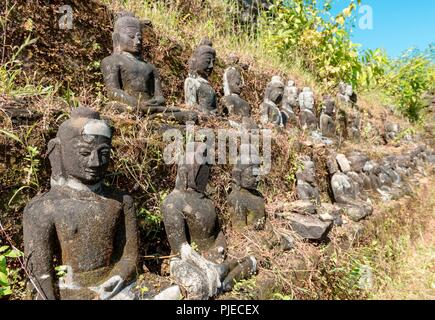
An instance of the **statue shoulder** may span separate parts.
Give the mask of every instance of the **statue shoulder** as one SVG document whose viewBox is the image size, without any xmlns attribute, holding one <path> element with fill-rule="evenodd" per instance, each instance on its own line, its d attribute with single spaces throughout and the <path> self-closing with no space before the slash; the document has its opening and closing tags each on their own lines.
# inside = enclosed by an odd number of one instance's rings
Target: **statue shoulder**
<svg viewBox="0 0 435 320">
<path fill-rule="evenodd" d="M 101 67 L 109 67 L 118 66 L 123 58 L 120 54 L 112 54 L 112 55 L 105 57 L 101 62 Z"/>
<path fill-rule="evenodd" d="M 51 213 L 56 206 L 55 204 L 57 197 L 54 191 L 50 191 L 36 196 L 26 205 L 23 215 L 25 217 L 33 217 L 38 216 L 44 213 L 44 214 Z"/>
</svg>

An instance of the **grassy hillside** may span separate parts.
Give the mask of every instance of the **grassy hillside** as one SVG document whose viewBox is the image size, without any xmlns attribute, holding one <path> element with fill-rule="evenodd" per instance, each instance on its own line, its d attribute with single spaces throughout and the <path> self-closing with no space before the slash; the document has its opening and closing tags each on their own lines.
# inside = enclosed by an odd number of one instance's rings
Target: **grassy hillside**
<svg viewBox="0 0 435 320">
<path fill-rule="evenodd" d="M 259 106 L 263 98 L 264 88 L 273 75 L 281 75 L 285 80 L 295 79 L 299 87 L 310 86 L 315 92 L 317 111 L 321 109 L 321 96 L 326 93 L 336 96 L 336 88 L 320 79 L 297 54 L 287 61 L 281 54 L 264 45 L 264 34 L 240 24 L 232 6 L 223 1 L 207 1 L 193 0 L 164 2 L 131 0 L 78 1 L 49 1 L 44 4 L 19 0 L 12 3 L 4 0 L 0 5 L 3 40 L 0 74 L 0 105 L 2 109 L 9 108 L 32 110 L 32 117 L 24 116 L 14 122 L 5 111 L 0 113 L 1 128 L 0 141 L 0 209 L 1 231 L 0 246 L 13 244 L 22 251 L 22 210 L 32 197 L 49 189 L 50 166 L 45 155 L 47 142 L 55 136 L 58 126 L 68 117 L 70 109 L 82 104 L 95 108 L 114 124 L 116 131 L 108 184 L 127 191 L 134 196 L 140 226 L 141 256 L 169 255 L 169 247 L 163 228 L 160 204 L 174 186 L 176 167 L 165 165 L 162 159 L 163 142 L 159 130 L 160 124 L 126 114 L 119 115 L 108 109 L 99 66 L 100 60 L 111 53 L 111 32 L 115 13 L 126 9 L 151 22 L 144 30 L 144 54 L 146 59 L 156 65 L 161 74 L 164 94 L 169 103 L 178 106 L 184 105 L 183 82 L 187 74 L 187 61 L 199 41 L 206 35 L 210 37 L 217 51 L 217 61 L 211 82 L 219 96 L 223 96 L 222 75 L 230 53 L 236 53 L 250 68 L 243 73 L 247 89 L 242 94 L 253 107 L 255 120 L 259 120 Z M 417 227 L 422 229 L 433 216 L 433 179 L 429 178 L 421 186 L 415 185 L 415 195 L 377 208 L 373 219 L 359 224 L 348 223 L 344 228 L 334 228 L 328 243 L 313 243 L 297 240 L 295 250 L 286 252 L 263 241 L 266 236 L 263 232 L 235 232 L 229 227 L 226 201 L 230 180 L 231 166 L 214 166 L 209 191 L 217 207 L 220 222 L 229 239 L 231 256 L 240 257 L 252 252 L 259 260 L 259 274 L 253 279 L 241 282 L 230 295 L 237 298 L 290 299 L 322 298 L 326 299 L 367 298 L 371 293 L 358 288 L 357 282 L 367 264 L 378 274 L 381 284 L 386 275 L 390 276 L 397 256 L 410 241 Z M 266 199 L 268 217 L 276 231 L 287 228 L 285 224 L 274 217 L 274 212 L 295 198 L 295 176 L 299 155 L 308 154 L 314 159 L 323 200 L 329 202 L 326 166 L 327 148 L 309 142 L 309 132 L 273 129 L 272 153 L 273 169 L 263 180 L 259 186 Z M 363 115 L 363 132 L 360 144 L 342 139 L 337 148 L 342 152 L 356 150 L 366 152 L 371 158 L 378 159 L 388 154 L 401 154 L 412 146 L 401 142 L 385 145 L 381 137 L 385 119 L 402 124 L 403 134 L 413 133 L 417 142 L 433 141 L 433 133 L 422 130 L 423 124 L 414 124 L 381 103 L 386 97 L 378 91 L 367 88 L 358 96 Z M 16 259 L 8 258 L 9 275 L 13 291 L 11 299 L 24 298 L 24 274 Z M 74 9 L 74 29 L 61 31 L 56 25 L 57 7 L 69 3 Z M 155 274 L 167 275 L 167 260 L 143 258 L 143 269 Z M 229 127 L 225 119 L 213 119 L 200 124 L 205 127 L 216 128 Z"/>
</svg>

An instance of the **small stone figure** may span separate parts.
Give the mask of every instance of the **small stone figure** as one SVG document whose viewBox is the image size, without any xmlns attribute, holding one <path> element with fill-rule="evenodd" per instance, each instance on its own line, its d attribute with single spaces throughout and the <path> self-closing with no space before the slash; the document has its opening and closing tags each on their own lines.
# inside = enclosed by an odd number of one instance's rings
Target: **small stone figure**
<svg viewBox="0 0 435 320">
<path fill-rule="evenodd" d="M 36 299 L 111 299 L 121 292 L 128 295 L 129 285 L 136 277 L 136 264 L 138 260 L 138 248 L 137 227 L 132 197 L 104 185 L 103 180 L 109 164 L 112 134 L 111 128 L 102 120 L 97 112 L 87 108 L 80 107 L 73 111 L 71 117 L 60 126 L 56 136 L 48 145 L 48 153 L 52 169 L 51 188 L 47 193 L 36 197 L 26 206 L 23 219 L 25 253 L 28 257 L 28 268 L 38 288 L 33 294 Z M 67 266 L 67 274 L 57 286 L 55 275 L 54 254 L 59 258 L 56 264 Z"/>
<path fill-rule="evenodd" d="M 233 66 L 226 69 L 224 73 L 223 81 L 224 87 L 224 96 L 222 99 L 222 103 L 224 107 L 224 114 L 232 114 L 239 115 L 243 117 L 249 117 L 251 114 L 251 107 L 248 102 L 241 98 L 240 96 L 243 85 L 243 80 L 240 71 L 235 67 Z"/>
<path fill-rule="evenodd" d="M 310 130 L 317 130 L 317 119 L 314 113 L 314 94 L 309 87 L 305 87 L 299 95 L 299 103 L 300 109 L 299 120 L 301 128 L 307 128 Z"/>
<path fill-rule="evenodd" d="M 206 299 L 215 295 L 221 291 L 226 291 L 231 289 L 235 281 L 251 276 L 256 270 L 256 261 L 254 257 L 248 257 L 238 261 L 225 261 L 226 249 L 226 241 L 223 233 L 219 230 L 215 208 L 213 202 L 205 194 L 206 187 L 208 182 L 210 166 L 206 162 L 206 145 L 195 142 L 193 152 L 187 152 L 186 158 L 178 167 L 176 187 L 167 197 L 162 205 L 162 209 L 166 233 L 173 253 L 181 256 L 171 260 L 170 265 L 171 276 L 183 287 L 187 289 L 189 299 Z M 199 253 L 192 249 L 193 243 L 198 247 Z"/>
<path fill-rule="evenodd" d="M 282 106 L 282 110 L 283 120 L 284 124 L 290 123 L 295 126 L 298 124 L 298 120 L 296 114 L 298 107 L 298 97 L 299 91 L 294 81 L 290 79 L 284 89 L 284 92 Z"/>
<path fill-rule="evenodd" d="M 296 188 L 299 199 L 304 200 L 312 201 L 316 204 L 320 204 L 320 196 L 316 180 L 315 171 L 315 166 L 313 161 L 308 157 L 302 157 L 302 168 L 298 169 L 296 174 L 297 182 L 297 186 Z"/>
<path fill-rule="evenodd" d="M 351 104 L 356 104 L 357 102 L 357 97 L 353 90 L 353 89 L 352 85 L 341 82 L 339 85 L 339 92 L 337 96 L 338 96 L 340 102 L 348 104 L 353 103 Z"/>
<path fill-rule="evenodd" d="M 348 138 L 354 140 L 359 141 L 359 140 L 361 136 L 361 116 L 360 112 L 356 110 L 353 110 L 347 114 L 347 121 L 346 125 L 347 135 Z"/>
<path fill-rule="evenodd" d="M 349 218 L 355 221 L 359 221 L 370 215 L 373 211 L 373 207 L 368 203 L 359 198 L 354 181 L 345 173 L 338 170 L 337 162 L 329 161 L 328 164 L 328 170 L 331 176 L 332 174 L 331 185 L 335 202 L 343 207 Z M 344 159 L 340 159 L 340 164 L 341 170 L 350 171 L 350 165 L 345 163 Z"/>
<path fill-rule="evenodd" d="M 257 153 L 249 154 L 251 148 L 243 148 L 243 144 L 241 148 L 242 153 L 234 167 L 232 172 L 233 180 L 233 184 L 231 192 L 228 197 L 228 202 L 231 209 L 231 215 L 233 227 L 240 228 L 246 226 L 254 226 L 255 229 L 262 229 L 264 226 L 266 217 L 264 199 L 261 193 L 256 190 L 258 182 L 258 176 L 261 162 Z"/>
<path fill-rule="evenodd" d="M 385 135 L 385 140 L 387 143 L 395 140 L 396 138 L 400 132 L 400 125 L 396 123 L 388 122 L 387 122 L 384 127 Z"/>
<path fill-rule="evenodd" d="M 142 59 L 142 24 L 134 15 L 128 12 L 123 12 L 119 16 L 115 23 L 112 37 L 113 41 L 113 54 L 103 59 L 101 63 L 101 69 L 109 98 L 120 103 L 117 108 L 121 111 L 133 110 L 137 110 L 146 115 L 151 114 L 160 114 L 164 113 L 164 117 L 173 120 L 184 122 L 189 120 L 196 121 L 197 117 L 196 113 L 187 111 L 184 112 L 178 109 L 165 107 L 165 100 L 162 93 L 159 73 L 155 66 L 147 62 Z"/>
<path fill-rule="evenodd" d="M 283 126 L 283 120 L 280 108 L 284 92 L 284 84 L 279 76 L 273 76 L 271 81 L 268 84 L 265 90 L 264 100 L 261 106 L 261 123 L 263 124 L 272 123 L 276 125 Z"/>
<path fill-rule="evenodd" d="M 335 103 L 333 99 L 329 96 L 325 96 L 327 97 L 324 97 L 324 102 L 323 111 L 320 117 L 320 130 L 322 135 L 326 137 L 334 137 L 335 135 L 335 130 L 336 130 L 334 121 L 335 109 Z"/>
<path fill-rule="evenodd" d="M 194 107 L 200 111 L 209 114 L 213 114 L 217 113 L 217 108 L 216 93 L 207 80 L 213 71 L 216 57 L 216 50 L 212 47 L 212 43 L 208 38 L 204 38 L 194 52 L 189 61 L 189 74 L 184 83 L 185 99 L 187 105 Z"/>
</svg>

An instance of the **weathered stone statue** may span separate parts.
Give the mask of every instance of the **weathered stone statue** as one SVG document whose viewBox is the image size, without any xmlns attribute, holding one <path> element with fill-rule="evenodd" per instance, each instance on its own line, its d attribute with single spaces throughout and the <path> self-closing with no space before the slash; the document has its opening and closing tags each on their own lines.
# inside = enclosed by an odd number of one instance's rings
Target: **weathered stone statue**
<svg viewBox="0 0 435 320">
<path fill-rule="evenodd" d="M 185 98 L 186 104 L 195 108 L 207 114 L 213 114 L 217 113 L 217 109 L 216 92 L 208 82 L 208 78 L 213 71 L 216 55 L 216 50 L 212 47 L 212 43 L 208 38 L 204 38 L 194 52 L 189 61 L 189 75 L 184 84 Z"/>
<path fill-rule="evenodd" d="M 283 99 L 282 106 L 282 112 L 283 120 L 284 124 L 288 123 L 294 125 L 298 125 L 298 120 L 296 114 L 298 107 L 298 97 L 299 91 L 294 81 L 290 79 L 284 89 Z"/>
<path fill-rule="evenodd" d="M 240 96 L 243 85 L 243 81 L 242 76 L 239 70 L 235 66 L 231 66 L 225 70 L 223 78 L 224 92 L 224 96 L 222 99 L 222 104 L 224 108 L 224 114 L 231 114 L 238 115 L 244 117 L 249 117 L 251 114 L 251 107 L 248 102 L 241 98 Z"/>
<path fill-rule="evenodd" d="M 334 137 L 336 129 L 334 121 L 335 109 L 335 103 L 333 99 L 329 96 L 325 96 L 324 99 L 323 111 L 320 117 L 320 130 L 322 135 L 326 137 Z"/>
<path fill-rule="evenodd" d="M 197 116 L 194 112 L 182 111 L 178 109 L 165 107 L 165 100 L 162 93 L 159 73 L 155 66 L 143 60 L 142 55 L 142 24 L 134 15 L 128 12 L 122 12 L 119 16 L 115 23 L 112 37 L 113 41 L 113 54 L 103 59 L 101 63 L 101 69 L 109 98 L 120 103 L 117 108 L 123 111 L 132 110 L 136 110 L 145 115 L 165 113 L 166 118 L 173 119 L 181 121 L 196 120 Z"/>
<path fill-rule="evenodd" d="M 356 104 L 357 100 L 357 97 L 353 90 L 353 89 L 352 85 L 341 82 L 339 85 L 339 91 L 338 95 L 339 101 L 350 104 L 348 103 Z"/>
<path fill-rule="evenodd" d="M 314 113 L 314 94 L 309 87 L 305 87 L 299 95 L 299 99 L 298 100 L 300 108 L 299 118 L 300 126 L 303 128 L 307 128 L 311 130 L 317 130 L 317 119 Z"/>
<path fill-rule="evenodd" d="M 331 176 L 332 174 L 331 185 L 335 202 L 343 207 L 349 218 L 355 221 L 359 221 L 369 215 L 373 212 L 373 207 L 368 203 L 359 198 L 358 190 L 356 189 L 356 185 L 352 178 L 348 174 L 352 175 L 350 165 L 347 159 L 344 155 L 337 155 L 337 161 L 342 172 L 339 171 L 336 163 L 329 161 L 328 170 Z"/>
<path fill-rule="evenodd" d="M 316 180 L 315 171 L 315 166 L 313 161 L 308 157 L 303 157 L 301 163 L 302 161 L 302 167 L 298 169 L 296 174 L 297 182 L 297 186 L 296 188 L 299 199 L 311 201 L 316 204 L 320 204 L 320 196 Z"/>
<path fill-rule="evenodd" d="M 347 115 L 346 123 L 347 137 L 350 139 L 358 141 L 361 137 L 361 125 L 362 127 L 361 119 L 361 115 L 359 111 L 357 110 L 351 110 Z"/>
<path fill-rule="evenodd" d="M 73 111 L 71 118 L 60 126 L 56 136 L 48 145 L 48 153 L 52 169 L 51 188 L 47 193 L 36 197 L 26 206 L 23 218 L 25 252 L 28 258 L 28 267 L 38 288 L 33 293 L 36 299 L 108 299 L 113 298 L 124 289 L 123 295 L 129 290 L 128 286 L 136 276 L 136 264 L 138 260 L 138 243 L 135 213 L 132 197 L 104 185 L 103 179 L 109 164 L 112 134 L 110 127 L 91 109 L 81 107 Z M 67 266 L 67 275 L 58 285 L 55 276 L 55 268 L 56 264 Z M 55 255 L 58 259 L 55 265 L 53 261 Z"/>
<path fill-rule="evenodd" d="M 280 108 L 282 101 L 284 90 L 284 84 L 279 76 L 273 76 L 271 80 L 266 87 L 264 96 L 264 100 L 261 106 L 261 124 L 272 123 L 281 126 L 283 125 L 283 121 Z"/>
<path fill-rule="evenodd" d="M 398 135 L 400 132 L 400 125 L 396 123 L 388 122 L 386 124 L 385 122 L 384 129 L 385 133 L 384 134 L 385 140 L 387 143 L 395 140 Z"/>
<path fill-rule="evenodd" d="M 262 229 L 264 226 L 266 217 L 264 199 L 261 193 L 257 191 L 258 177 L 261 162 L 259 156 L 256 154 L 249 155 L 250 150 L 242 145 L 241 149 L 243 152 L 237 162 L 232 171 L 233 183 L 231 192 L 228 197 L 228 202 L 230 206 L 230 210 L 233 227 L 240 228 L 247 226 L 252 226 L 256 229 Z"/>
<path fill-rule="evenodd" d="M 178 167 L 176 186 L 162 204 L 162 209 L 166 233 L 173 253 L 181 255 L 171 260 L 170 265 L 171 276 L 183 287 L 187 290 L 189 299 L 206 299 L 215 295 L 221 291 L 230 290 L 236 281 L 250 276 L 256 271 L 256 261 L 254 257 L 248 257 L 239 261 L 226 261 L 226 241 L 224 235 L 218 226 L 216 213 L 213 201 L 206 196 L 205 192 L 209 177 L 209 166 L 206 162 L 206 148 L 204 144 L 195 143 L 193 152 L 187 152 L 186 158 Z M 193 243 L 198 248 L 199 253 L 192 249 Z"/>
</svg>

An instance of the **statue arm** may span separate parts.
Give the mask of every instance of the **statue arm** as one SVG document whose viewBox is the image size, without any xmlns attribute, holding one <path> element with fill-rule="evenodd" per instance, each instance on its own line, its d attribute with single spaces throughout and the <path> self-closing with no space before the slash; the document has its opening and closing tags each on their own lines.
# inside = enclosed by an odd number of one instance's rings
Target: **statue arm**
<svg viewBox="0 0 435 320">
<path fill-rule="evenodd" d="M 185 81 L 184 87 L 185 95 L 185 103 L 190 106 L 195 106 L 195 108 L 198 104 L 197 91 L 197 85 L 195 82 L 196 80 L 191 78 L 187 78 Z"/>
<path fill-rule="evenodd" d="M 55 229 L 52 217 L 52 213 L 44 206 L 39 202 L 27 205 L 23 215 L 23 227 L 25 254 L 27 259 L 27 268 L 31 276 L 31 284 L 35 299 L 47 299 L 52 300 L 56 299 L 54 289 L 54 269 L 52 262 L 54 252 L 53 247 L 55 233 Z"/>
<path fill-rule="evenodd" d="M 154 67 L 153 69 L 154 79 L 154 97 L 148 102 L 147 102 L 150 106 L 157 105 L 155 106 L 160 106 L 164 105 L 165 101 L 165 99 L 163 96 L 161 85 L 161 80 L 160 75 L 158 70 Z"/>
<path fill-rule="evenodd" d="M 123 249 L 123 253 L 121 258 L 119 262 L 115 265 L 111 273 L 111 276 L 119 275 L 122 279 L 128 281 L 134 278 L 136 274 L 136 270 L 138 259 L 139 254 L 138 241 L 138 231 L 133 200 L 129 195 L 125 195 L 123 201 L 123 208 L 125 231 L 125 245 Z"/>
<path fill-rule="evenodd" d="M 168 196 L 163 204 L 162 209 L 164 221 L 165 230 L 170 244 L 172 253 L 176 254 L 180 253 L 181 247 L 184 244 L 188 244 L 185 227 L 185 220 L 183 212 L 177 208 L 177 204 L 172 200 L 170 196 Z"/>
<path fill-rule="evenodd" d="M 109 56 L 101 62 L 101 68 L 109 98 L 119 102 L 124 103 L 128 105 L 133 107 L 137 107 L 139 102 L 137 98 L 127 94 L 121 87 L 120 68 L 119 64 L 112 62 Z"/>
</svg>

